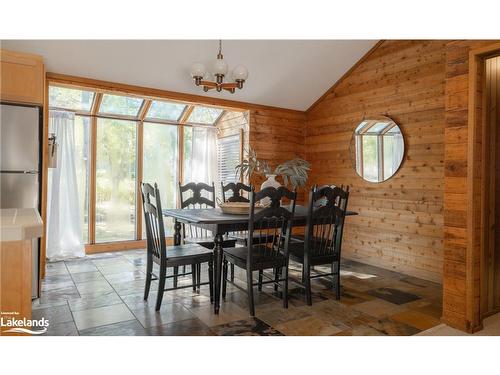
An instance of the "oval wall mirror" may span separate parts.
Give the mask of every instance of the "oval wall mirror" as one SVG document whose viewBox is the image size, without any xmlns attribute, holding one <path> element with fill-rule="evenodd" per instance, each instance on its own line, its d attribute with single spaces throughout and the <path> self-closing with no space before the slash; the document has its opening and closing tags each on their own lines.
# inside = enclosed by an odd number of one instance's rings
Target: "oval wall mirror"
<svg viewBox="0 0 500 375">
<path fill-rule="evenodd" d="M 352 137 L 350 147 L 351 160 L 358 175 L 366 181 L 373 182 L 383 182 L 395 175 L 402 162 L 404 154 L 404 139 L 401 130 L 397 124 L 389 117 L 382 116 L 363 119 L 356 128 Z"/>
</svg>

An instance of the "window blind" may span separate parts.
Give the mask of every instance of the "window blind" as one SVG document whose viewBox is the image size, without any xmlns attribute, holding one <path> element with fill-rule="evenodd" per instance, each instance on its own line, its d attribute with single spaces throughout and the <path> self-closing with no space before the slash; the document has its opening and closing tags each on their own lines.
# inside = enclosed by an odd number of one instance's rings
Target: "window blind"
<svg viewBox="0 0 500 375">
<path fill-rule="evenodd" d="M 232 182 L 239 182 L 239 176 L 236 172 L 236 167 L 240 162 L 240 134 L 233 135 L 218 139 L 218 145 L 217 149 L 218 157 L 218 174 L 219 180 L 225 184 Z"/>
</svg>

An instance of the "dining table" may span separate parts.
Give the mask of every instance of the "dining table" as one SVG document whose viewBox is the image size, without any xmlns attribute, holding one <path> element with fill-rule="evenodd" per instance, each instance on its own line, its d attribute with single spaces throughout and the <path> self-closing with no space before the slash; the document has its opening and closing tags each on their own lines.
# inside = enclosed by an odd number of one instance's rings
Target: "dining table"
<svg viewBox="0 0 500 375">
<path fill-rule="evenodd" d="M 214 313 L 218 315 L 220 307 L 220 295 L 222 279 L 222 273 L 223 249 L 222 245 L 224 235 L 230 232 L 244 231 L 248 230 L 249 218 L 249 214 L 241 215 L 224 213 L 221 208 L 205 208 L 201 209 L 162 209 L 163 216 L 174 218 L 174 234 L 173 238 L 174 246 L 181 245 L 182 241 L 181 232 L 182 224 L 187 224 L 201 228 L 212 232 L 214 240 L 213 254 L 214 264 L 213 270 L 214 274 L 214 289 L 213 293 L 214 301 Z M 300 205 L 296 205 L 293 220 L 292 218 L 293 227 L 305 227 L 307 218 L 307 207 Z M 358 215 L 355 211 L 346 211 L 346 216 Z"/>
</svg>

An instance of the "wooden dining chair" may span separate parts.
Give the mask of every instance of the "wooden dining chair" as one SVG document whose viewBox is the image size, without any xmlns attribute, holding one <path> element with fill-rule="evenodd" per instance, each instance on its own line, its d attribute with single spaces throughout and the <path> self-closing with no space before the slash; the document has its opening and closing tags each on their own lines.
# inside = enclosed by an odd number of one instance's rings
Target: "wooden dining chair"
<svg viewBox="0 0 500 375">
<path fill-rule="evenodd" d="M 252 189 L 251 185 L 247 185 L 240 182 L 237 183 L 231 182 L 225 185 L 222 181 L 221 184 L 221 190 L 222 194 L 223 202 L 249 202 L 249 199 L 243 196 L 242 192 L 250 193 Z"/>
<path fill-rule="evenodd" d="M 309 195 L 309 200 L 307 212 L 307 222 L 303 241 L 291 240 L 289 247 L 290 259 L 302 265 L 302 285 L 306 291 L 306 298 L 308 306 L 312 304 L 311 289 L 311 278 L 332 276 L 333 287 L 335 291 L 336 300 L 340 299 L 340 269 L 342 241 L 344 224 L 349 194 L 349 186 L 345 190 L 339 187 L 324 186 L 320 188 L 313 187 Z M 331 273 L 316 273 L 312 275 L 311 270 L 312 266 L 331 265 Z"/>
<path fill-rule="evenodd" d="M 195 244 L 180 245 L 171 247 L 166 247 L 164 225 L 159 191 L 156 183 L 154 187 L 147 183 L 142 183 L 141 185 L 144 219 L 146 224 L 147 246 L 147 257 L 146 276 L 144 296 L 144 300 L 148 299 L 150 287 L 153 280 L 158 280 L 158 291 L 156 305 L 156 311 L 160 310 L 164 292 L 167 291 L 190 287 L 199 287 L 208 284 L 210 285 L 210 300 L 213 301 L 213 252 L 205 247 Z M 175 283 L 174 288 L 165 288 L 166 279 L 190 274 L 192 277 L 192 284 L 178 287 Z M 167 276 L 167 269 L 170 267 L 176 267 L 190 265 L 192 272 L 179 275 L 171 275 Z M 208 272 L 209 282 L 201 283 L 201 273 L 195 271 L 201 268 L 202 263 L 208 263 Z M 155 262 L 159 267 L 159 272 L 157 276 L 153 272 L 153 265 Z"/>
<path fill-rule="evenodd" d="M 223 202 L 241 202 L 245 203 L 249 202 L 249 199 L 243 196 L 242 192 L 251 192 L 251 185 L 247 185 L 239 182 L 237 183 L 231 182 L 225 185 L 222 181 L 221 184 L 221 191 Z M 236 243 L 245 246 L 247 237 L 247 231 L 228 232 L 229 239 L 230 238 L 236 239 Z M 234 273 L 235 271 L 234 264 L 230 263 L 230 277 L 231 281 L 234 281 Z"/>
<path fill-rule="evenodd" d="M 275 188 L 271 187 L 256 192 L 252 189 L 250 196 L 250 205 L 247 247 L 236 247 L 224 249 L 222 298 L 226 295 L 227 282 L 231 282 L 234 286 L 247 292 L 250 315 L 255 316 L 254 297 L 253 290 L 255 285 L 261 288 L 262 284 L 273 283 L 282 288 L 283 302 L 283 307 L 288 308 L 288 247 L 292 225 L 292 221 L 295 209 L 296 191 L 292 192 L 284 187 Z M 228 262 L 246 271 L 247 281 L 246 289 L 242 288 L 227 278 Z M 267 268 L 274 271 L 274 276 L 265 281 L 253 282 L 253 271 L 259 271 L 259 278 Z M 256 204 L 265 198 L 270 198 L 271 204 L 264 208 L 256 207 Z M 291 201 L 290 210 L 281 206 L 281 198 L 287 198 Z M 252 241 L 256 232 L 265 232 L 266 236 L 259 236 L 259 242 Z M 276 272 L 279 268 L 283 272 Z"/>
<path fill-rule="evenodd" d="M 182 185 L 179 181 L 179 189 L 180 205 L 181 209 L 194 209 L 215 208 L 215 187 L 213 183 L 210 185 L 203 183 L 196 183 L 192 182 Z M 182 224 L 182 235 L 183 243 L 193 243 L 198 244 L 208 249 L 214 250 L 214 235 L 211 231 L 192 225 L 186 224 Z M 226 235 L 223 238 L 222 247 L 234 247 L 237 240 Z M 178 273 L 178 269 L 174 269 L 174 273 Z M 200 269 L 198 269 L 196 273 L 200 274 Z M 174 278 L 174 284 L 178 281 Z M 185 273 L 185 267 L 182 272 Z"/>
</svg>

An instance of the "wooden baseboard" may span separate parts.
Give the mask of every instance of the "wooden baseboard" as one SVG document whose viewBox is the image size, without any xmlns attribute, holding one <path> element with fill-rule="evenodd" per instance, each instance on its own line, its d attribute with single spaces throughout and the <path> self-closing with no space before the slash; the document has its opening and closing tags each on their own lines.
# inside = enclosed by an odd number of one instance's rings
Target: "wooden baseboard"
<svg viewBox="0 0 500 375">
<path fill-rule="evenodd" d="M 137 249 L 146 248 L 146 240 L 136 240 L 134 241 L 113 242 L 105 243 L 89 244 L 85 245 L 85 250 L 86 254 L 91 254 L 116 251 Z"/>
<path fill-rule="evenodd" d="M 145 240 L 134 240 L 130 241 L 110 242 L 106 243 L 86 244 L 85 249 L 86 254 L 93 254 L 98 253 L 120 251 L 125 250 L 142 249 L 146 249 L 147 245 Z M 166 242 L 167 246 L 173 245 L 173 237 L 167 237 Z"/>
</svg>

